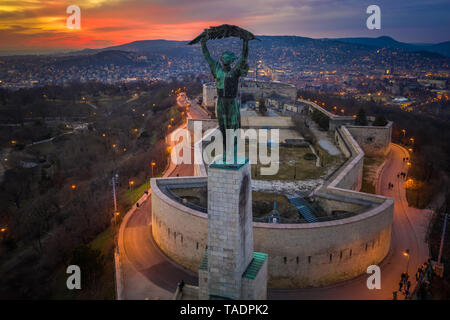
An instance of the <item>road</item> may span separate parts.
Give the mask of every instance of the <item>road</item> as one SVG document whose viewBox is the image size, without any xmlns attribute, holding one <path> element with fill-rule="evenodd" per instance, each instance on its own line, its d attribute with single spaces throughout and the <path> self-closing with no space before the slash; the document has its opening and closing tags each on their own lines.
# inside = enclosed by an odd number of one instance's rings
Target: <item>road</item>
<svg viewBox="0 0 450 320">
<path fill-rule="evenodd" d="M 177 283 L 182 279 L 188 284 L 192 284 L 197 285 L 197 275 L 192 271 L 185 269 L 168 259 L 156 245 L 153 240 L 151 234 L 151 196 L 145 201 L 134 212 L 125 223 L 122 246 L 119 245 L 119 249 L 122 253 L 122 263 L 124 295 L 124 299 L 172 299 L 173 293 L 176 289 Z M 192 165 L 181 164 L 177 166 L 169 166 L 164 176 L 192 176 L 194 172 Z M 190 106 L 188 116 L 192 118 L 205 118 L 206 112 L 198 106 Z M 179 104 L 183 104 L 181 100 Z M 185 127 L 185 124 L 180 127 Z"/>
<path fill-rule="evenodd" d="M 408 207 L 404 185 L 404 180 L 397 178 L 397 174 L 402 171 L 406 172 L 408 167 L 402 159 L 409 156 L 407 150 L 397 145 L 393 144 L 384 166 L 380 174 L 376 188 L 378 194 L 395 198 L 394 215 L 392 232 L 391 249 L 387 257 L 380 263 L 381 273 L 381 290 L 369 290 L 366 286 L 367 275 L 362 275 L 354 279 L 325 287 L 298 289 L 269 289 L 268 299 L 347 299 L 351 300 L 366 299 L 392 299 L 392 293 L 397 290 L 401 273 L 405 271 L 409 259 L 402 254 L 406 248 L 410 250 L 409 272 L 413 288 L 415 284 L 414 274 L 418 267 L 428 259 L 428 247 L 425 241 L 426 231 L 431 214 L 430 210 L 420 210 Z M 198 281 L 196 274 L 179 266 L 166 257 L 154 243 L 151 236 L 151 202 L 150 197 L 133 215 L 126 226 L 124 233 L 124 250 L 134 271 L 125 275 L 125 299 L 171 299 L 177 283 L 183 278 L 186 283 L 196 285 Z M 167 171 L 167 176 L 193 176 L 193 169 L 191 165 L 181 165 Z M 195 105 L 191 110 L 191 116 L 203 117 L 203 112 Z M 387 187 L 390 181 L 395 185 L 392 190 Z M 399 300 L 403 297 L 398 294 Z"/>
<path fill-rule="evenodd" d="M 397 174 L 402 171 L 406 172 L 408 167 L 402 159 L 409 156 L 407 150 L 393 143 L 391 151 L 380 174 L 376 188 L 378 194 L 395 198 L 391 246 L 390 252 L 380 265 L 381 271 L 381 290 L 369 290 L 366 286 L 367 275 L 363 275 L 351 280 L 333 285 L 318 288 L 269 290 L 269 299 L 324 299 L 328 300 L 339 299 L 359 300 L 378 299 L 392 299 L 393 291 L 397 291 L 401 273 L 406 271 L 407 259 L 403 254 L 405 249 L 410 249 L 409 273 L 413 288 L 415 284 L 415 273 L 420 265 L 428 259 L 428 247 L 424 240 L 429 219 L 432 213 L 428 210 L 420 210 L 408 207 L 403 179 L 398 179 Z M 394 183 L 393 190 L 388 189 L 388 182 Z M 398 298 L 403 299 L 399 293 Z"/>
</svg>

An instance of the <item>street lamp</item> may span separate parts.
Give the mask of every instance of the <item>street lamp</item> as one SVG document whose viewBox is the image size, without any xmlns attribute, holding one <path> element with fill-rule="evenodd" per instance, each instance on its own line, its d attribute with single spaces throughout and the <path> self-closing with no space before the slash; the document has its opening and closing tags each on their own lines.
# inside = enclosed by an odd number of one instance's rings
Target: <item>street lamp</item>
<svg viewBox="0 0 450 320">
<path fill-rule="evenodd" d="M 296 180 L 296 161 L 294 160 L 290 160 L 291 165 L 293 162 L 294 166 L 294 180 Z"/>
<path fill-rule="evenodd" d="M 409 263 L 410 257 L 410 253 L 409 249 L 406 249 L 403 253 L 404 256 L 408 258 L 407 261 L 406 270 L 406 274 L 408 274 Z"/>
<path fill-rule="evenodd" d="M 117 173 L 115 174 L 114 174 L 112 178 L 113 194 L 114 208 L 114 212 L 117 212 L 117 205 L 116 188 L 116 183 L 119 176 Z"/>
<path fill-rule="evenodd" d="M 153 169 L 155 165 L 156 167 L 156 162 L 152 161 L 151 163 L 152 177 L 154 177 L 154 172 Z"/>
<path fill-rule="evenodd" d="M 406 130 L 404 129 L 402 129 L 403 136 L 404 138 L 406 134 Z"/>
<path fill-rule="evenodd" d="M 134 186 L 134 181 L 132 180 L 129 181 L 130 189 L 131 191 L 132 189 L 133 184 Z"/>
</svg>

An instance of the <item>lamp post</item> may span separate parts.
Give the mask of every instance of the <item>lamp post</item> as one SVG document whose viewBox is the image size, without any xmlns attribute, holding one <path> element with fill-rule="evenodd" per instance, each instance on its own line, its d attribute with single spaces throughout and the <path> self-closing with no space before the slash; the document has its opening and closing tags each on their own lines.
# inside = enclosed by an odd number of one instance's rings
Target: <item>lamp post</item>
<svg viewBox="0 0 450 320">
<path fill-rule="evenodd" d="M 410 256 L 409 249 L 406 249 L 403 253 L 404 256 L 407 257 L 406 272 L 407 275 L 408 273 L 409 264 Z"/>
<path fill-rule="evenodd" d="M 151 176 L 149 180 L 149 190 L 151 187 L 151 178 L 155 177 L 154 176 L 154 166 L 156 166 L 156 162 L 152 161 L 151 164 Z"/>
<path fill-rule="evenodd" d="M 7 227 L 5 226 L 0 228 L 0 233 L 2 236 L 2 240 L 5 240 L 6 236 Z"/>
<path fill-rule="evenodd" d="M 294 160 L 290 160 L 291 165 L 293 162 L 294 166 L 294 180 L 296 180 L 296 161 Z"/>
<path fill-rule="evenodd" d="M 448 212 L 447 214 L 446 212 L 444 220 L 443 230 L 441 238 L 440 246 L 439 251 L 437 263 L 438 266 L 440 266 L 441 259 L 443 246 L 446 232 L 446 228 L 448 216 Z"/>
<path fill-rule="evenodd" d="M 117 212 L 117 206 L 116 189 L 116 179 L 118 179 L 118 177 L 119 177 L 117 173 L 115 174 L 114 174 L 112 178 L 113 194 L 114 208 L 114 212 Z"/>
</svg>

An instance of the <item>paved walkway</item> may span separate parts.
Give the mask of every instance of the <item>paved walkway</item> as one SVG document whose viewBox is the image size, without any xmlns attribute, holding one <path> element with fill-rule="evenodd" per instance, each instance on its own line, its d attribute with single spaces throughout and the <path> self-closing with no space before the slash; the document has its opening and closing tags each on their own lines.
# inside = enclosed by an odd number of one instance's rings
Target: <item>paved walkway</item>
<svg viewBox="0 0 450 320">
<path fill-rule="evenodd" d="M 123 299 L 130 300 L 146 300 L 162 299 L 167 300 L 172 299 L 178 283 L 182 278 L 188 284 L 197 285 L 197 278 L 195 273 L 183 268 L 169 259 L 155 244 L 151 235 L 151 197 L 144 197 L 140 201 L 140 206 L 128 213 L 123 220 L 119 234 L 119 247 L 121 255 L 122 274 L 123 278 Z M 173 176 L 194 176 L 193 166 L 184 164 L 176 166 L 171 163 L 166 170 L 164 177 Z M 190 108 L 189 117 L 198 118 L 203 118 L 206 112 L 195 106 Z M 185 127 L 186 123 L 181 126 Z"/>
</svg>

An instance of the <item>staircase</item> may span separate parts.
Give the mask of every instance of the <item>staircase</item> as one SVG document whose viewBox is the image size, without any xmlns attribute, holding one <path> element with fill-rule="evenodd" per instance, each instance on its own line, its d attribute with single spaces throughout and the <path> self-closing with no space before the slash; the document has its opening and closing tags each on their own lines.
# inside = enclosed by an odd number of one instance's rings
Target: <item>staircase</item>
<svg viewBox="0 0 450 320">
<path fill-rule="evenodd" d="M 303 197 L 299 196 L 292 196 L 290 197 L 288 196 L 289 201 L 297 208 L 299 212 L 308 223 L 319 222 L 318 218 L 314 215 L 313 211 L 306 202 Z"/>
</svg>

